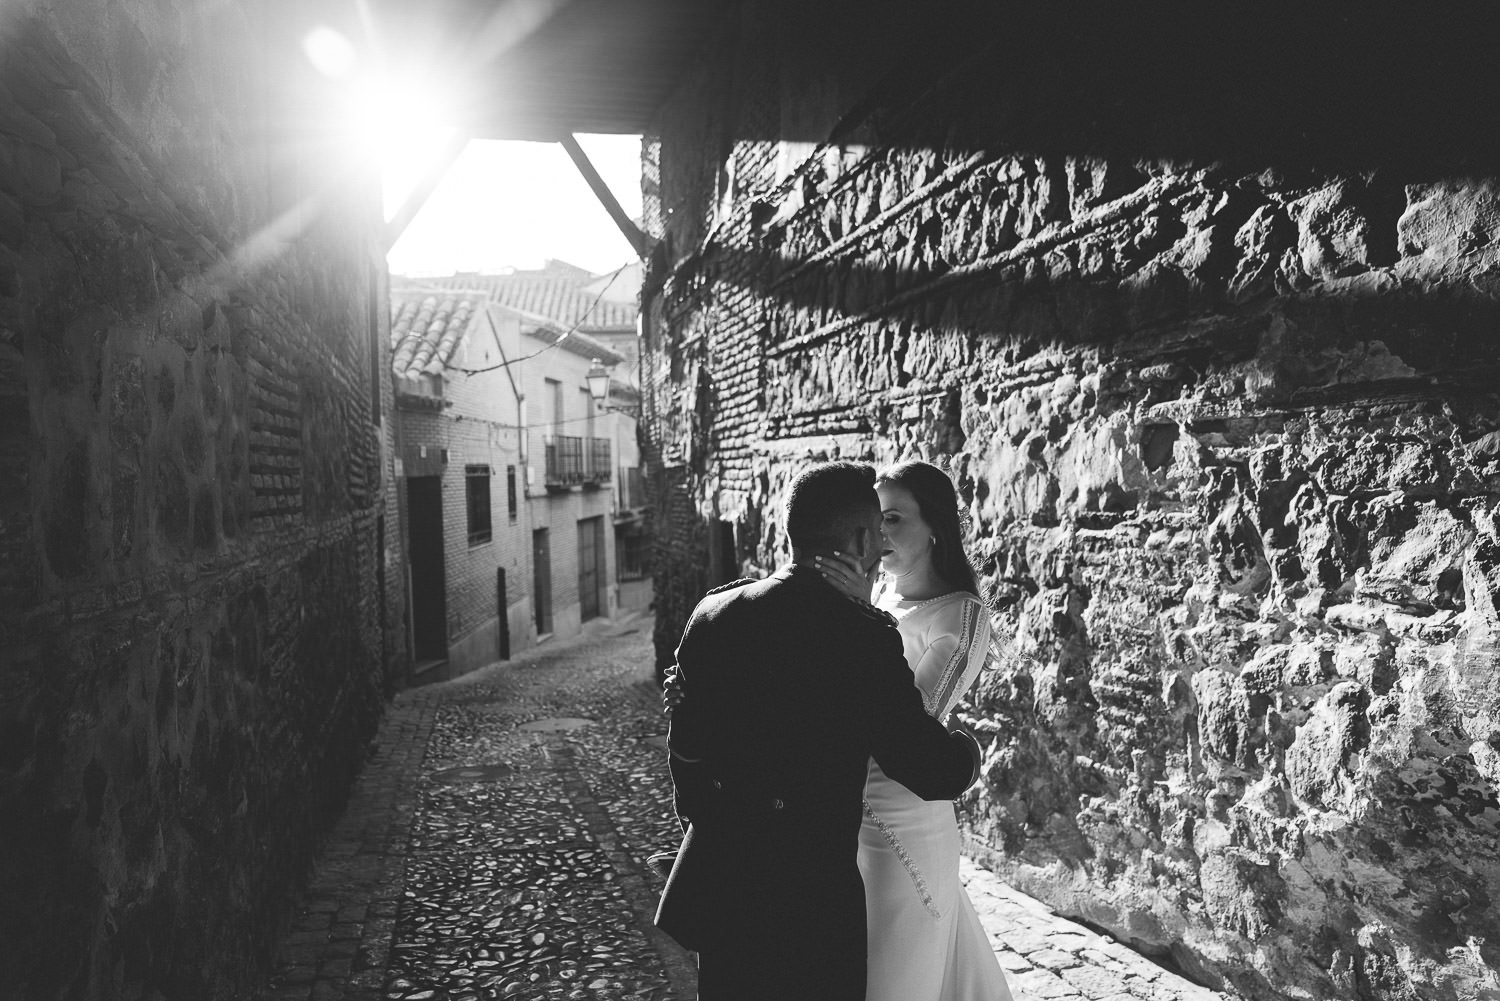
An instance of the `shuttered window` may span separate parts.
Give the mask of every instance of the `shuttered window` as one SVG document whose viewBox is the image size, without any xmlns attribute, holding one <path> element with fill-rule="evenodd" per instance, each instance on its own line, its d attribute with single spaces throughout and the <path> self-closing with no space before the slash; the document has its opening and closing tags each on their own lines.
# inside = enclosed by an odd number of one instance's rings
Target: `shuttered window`
<svg viewBox="0 0 1500 1001">
<path fill-rule="evenodd" d="M 490 486 L 491 471 L 489 465 L 469 465 L 465 467 L 466 485 L 468 540 L 470 547 L 491 541 L 492 536 L 491 521 Z"/>
</svg>

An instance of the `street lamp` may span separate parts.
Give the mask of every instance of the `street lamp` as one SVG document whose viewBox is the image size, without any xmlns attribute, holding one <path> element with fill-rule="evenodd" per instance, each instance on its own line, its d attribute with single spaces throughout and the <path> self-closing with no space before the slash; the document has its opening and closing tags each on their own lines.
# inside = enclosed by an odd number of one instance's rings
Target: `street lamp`
<svg viewBox="0 0 1500 1001">
<path fill-rule="evenodd" d="M 612 382 L 609 371 L 599 359 L 594 359 L 586 375 L 586 379 L 590 396 L 597 406 L 604 411 L 618 413 L 636 420 L 639 416 L 639 407 L 609 406 L 605 401 L 609 398 Z"/>
<path fill-rule="evenodd" d="M 596 358 L 592 363 L 586 375 L 586 379 L 590 395 L 595 402 L 602 404 L 608 398 L 611 382 L 609 371 L 605 368 L 600 360 Z"/>
</svg>

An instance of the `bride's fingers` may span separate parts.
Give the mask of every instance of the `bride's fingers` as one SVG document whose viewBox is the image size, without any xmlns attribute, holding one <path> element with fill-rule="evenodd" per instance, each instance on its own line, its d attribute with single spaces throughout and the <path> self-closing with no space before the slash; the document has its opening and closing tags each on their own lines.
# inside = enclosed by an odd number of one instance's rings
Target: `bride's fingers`
<svg viewBox="0 0 1500 1001">
<path fill-rule="evenodd" d="M 841 568 L 852 576 L 863 576 L 863 570 L 860 560 L 855 556 L 835 551 L 834 555 Z"/>
<path fill-rule="evenodd" d="M 820 573 L 829 583 L 841 588 L 849 588 L 847 569 L 838 560 L 816 557 L 815 564 Z"/>
</svg>

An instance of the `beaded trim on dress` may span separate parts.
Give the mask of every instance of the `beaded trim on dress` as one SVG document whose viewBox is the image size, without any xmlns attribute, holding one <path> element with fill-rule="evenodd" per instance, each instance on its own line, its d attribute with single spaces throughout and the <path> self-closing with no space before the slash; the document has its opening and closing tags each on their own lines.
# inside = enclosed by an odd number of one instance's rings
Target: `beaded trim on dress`
<svg viewBox="0 0 1500 1001">
<path fill-rule="evenodd" d="M 936 906 L 924 876 L 907 850 L 896 835 L 875 811 L 866 799 L 863 804 L 865 812 L 884 838 L 907 872 L 924 907 L 933 918 L 940 920 L 942 916 Z"/>
<path fill-rule="evenodd" d="M 990 624 L 985 606 L 976 596 L 964 591 L 956 591 L 901 607 L 902 615 L 956 597 L 964 599 L 959 630 L 959 642 L 946 664 L 931 697 L 924 695 L 924 707 L 929 714 L 942 721 L 948 715 L 988 654 Z M 897 835 L 875 811 L 867 799 L 863 804 L 865 812 L 905 869 L 926 911 L 936 920 L 942 918 L 923 874 Z M 977 664 L 973 662 L 976 651 L 980 652 Z"/>
<path fill-rule="evenodd" d="M 983 604 L 971 595 L 966 595 L 970 599 L 963 604 L 957 645 L 928 697 L 924 698 L 925 707 L 929 714 L 940 720 L 945 720 L 974 679 L 988 654 L 990 625 Z"/>
</svg>

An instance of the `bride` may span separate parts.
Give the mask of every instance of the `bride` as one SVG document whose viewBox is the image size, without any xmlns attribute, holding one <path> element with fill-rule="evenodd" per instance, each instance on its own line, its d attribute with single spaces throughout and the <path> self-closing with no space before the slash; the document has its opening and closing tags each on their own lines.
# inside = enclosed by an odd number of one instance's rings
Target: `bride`
<svg viewBox="0 0 1500 1001">
<path fill-rule="evenodd" d="M 866 890 L 868 945 L 867 1001 L 1008 1001 L 1010 994 L 995 955 L 959 877 L 960 834 L 951 802 L 926 802 L 889 777 L 871 759 L 865 793 L 865 815 L 860 833 L 859 864 Z M 905 461 L 882 471 L 876 481 L 882 509 L 884 552 L 879 568 L 885 573 L 875 591 L 852 558 L 820 559 L 819 568 L 830 582 L 854 597 L 872 601 L 897 619 L 907 658 L 930 715 L 944 721 L 975 680 L 989 653 L 990 621 L 962 546 L 956 493 L 947 473 L 923 461 Z"/>
</svg>

